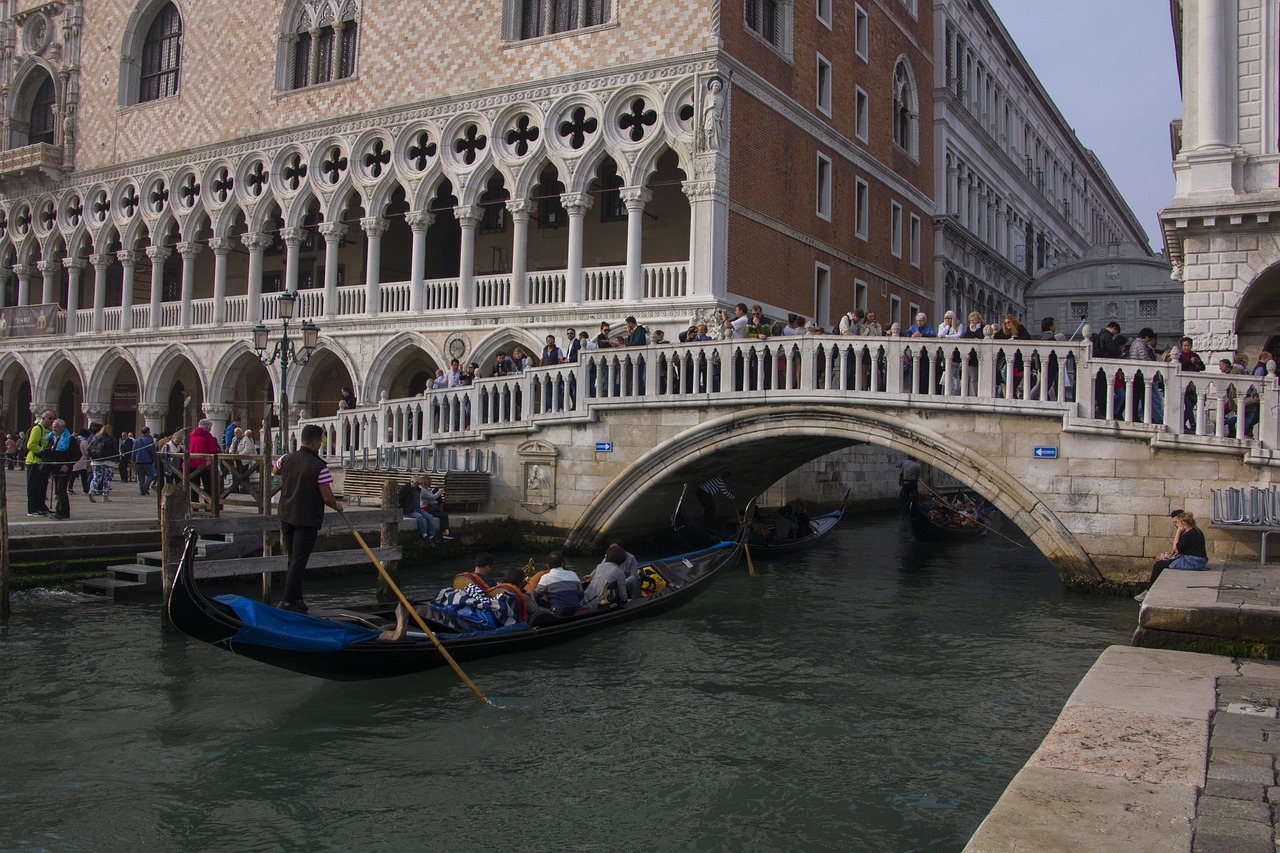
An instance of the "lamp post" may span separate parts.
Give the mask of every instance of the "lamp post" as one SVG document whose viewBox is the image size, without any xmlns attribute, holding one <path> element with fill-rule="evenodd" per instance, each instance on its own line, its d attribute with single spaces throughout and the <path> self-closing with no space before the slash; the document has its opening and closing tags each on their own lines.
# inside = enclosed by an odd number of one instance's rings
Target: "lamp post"
<svg viewBox="0 0 1280 853">
<path fill-rule="evenodd" d="M 278 314 L 282 324 L 280 340 L 276 341 L 268 356 L 267 351 L 269 344 L 269 330 L 262 322 L 253 327 L 254 348 L 262 364 L 269 366 L 278 360 L 280 364 L 280 453 L 289 452 L 289 400 L 287 386 L 288 369 L 291 363 L 301 366 L 308 361 L 318 342 L 319 328 L 307 320 L 302 323 L 302 348 L 296 348 L 297 338 L 290 339 L 289 322 L 293 318 L 297 297 L 296 292 L 285 292 L 280 295 L 278 301 Z"/>
</svg>

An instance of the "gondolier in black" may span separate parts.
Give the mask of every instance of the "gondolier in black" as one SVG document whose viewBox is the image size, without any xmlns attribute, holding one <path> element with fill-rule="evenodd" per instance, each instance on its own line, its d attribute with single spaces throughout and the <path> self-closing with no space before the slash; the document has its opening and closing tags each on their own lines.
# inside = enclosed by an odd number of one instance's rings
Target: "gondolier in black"
<svg viewBox="0 0 1280 853">
<path fill-rule="evenodd" d="M 918 498 L 918 484 L 921 474 L 921 464 L 915 459 L 908 457 L 903 462 L 900 469 L 899 480 L 900 487 L 899 502 L 904 511 L 914 505 Z"/>
<path fill-rule="evenodd" d="M 726 471 L 723 475 L 712 477 L 701 484 L 696 491 L 696 496 L 704 511 L 704 523 L 709 527 L 716 527 L 715 495 L 722 495 L 732 501 L 736 499 L 728 484 L 732 474 Z"/>
<path fill-rule="evenodd" d="M 288 556 L 288 566 L 280 608 L 305 613 L 308 609 L 303 599 L 303 576 L 322 523 L 325 505 L 341 512 L 342 507 L 332 491 L 333 476 L 318 453 L 324 438 L 324 431 L 320 426 L 309 424 L 302 429 L 299 449 L 278 459 L 275 468 L 281 480 L 281 496 L 279 506 L 282 544 Z"/>
</svg>

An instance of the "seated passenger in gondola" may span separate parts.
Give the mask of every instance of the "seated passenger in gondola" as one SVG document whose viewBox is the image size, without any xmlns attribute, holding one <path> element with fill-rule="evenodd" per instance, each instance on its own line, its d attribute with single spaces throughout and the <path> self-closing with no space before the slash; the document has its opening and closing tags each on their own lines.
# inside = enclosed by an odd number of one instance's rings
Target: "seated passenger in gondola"
<svg viewBox="0 0 1280 853">
<path fill-rule="evenodd" d="M 481 553 L 476 560 L 477 568 L 484 571 L 465 572 L 456 575 L 450 587 L 440 590 L 432 601 L 418 608 L 418 614 L 448 631 L 462 633 L 493 630 L 526 622 L 528 618 L 527 604 L 523 591 L 517 586 L 507 583 L 490 584 L 491 556 Z M 382 633 L 381 640 L 401 640 L 407 632 L 409 616 L 402 604 L 396 611 L 396 629 Z"/>
<path fill-rule="evenodd" d="M 801 538 L 811 535 L 813 532 L 811 519 L 807 512 L 806 506 L 802 500 L 798 499 L 792 502 L 793 515 L 797 528 L 796 537 Z"/>
<path fill-rule="evenodd" d="M 589 583 L 583 594 L 582 611 L 589 611 L 615 604 L 625 604 L 629 599 L 624 565 L 628 555 L 620 545 L 615 543 L 609 546 L 603 560 L 586 579 Z"/>
<path fill-rule="evenodd" d="M 534 598 L 540 607 L 544 607 L 557 615 L 571 615 L 577 612 L 583 601 L 583 591 L 581 579 L 573 572 L 565 568 L 563 556 L 559 551 L 548 554 L 547 571 L 541 575 L 534 586 Z"/>
<path fill-rule="evenodd" d="M 794 540 L 798 534 L 798 526 L 792 506 L 788 504 L 779 509 L 773 523 L 773 529 L 772 542 L 782 542 Z"/>
</svg>

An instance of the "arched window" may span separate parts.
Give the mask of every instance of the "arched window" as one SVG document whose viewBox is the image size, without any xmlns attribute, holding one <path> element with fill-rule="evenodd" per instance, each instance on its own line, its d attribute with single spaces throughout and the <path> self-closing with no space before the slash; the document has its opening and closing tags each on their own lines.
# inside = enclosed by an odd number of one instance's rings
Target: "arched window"
<svg viewBox="0 0 1280 853">
<path fill-rule="evenodd" d="M 143 48 L 138 103 L 147 102 L 176 95 L 178 91 L 181 58 L 182 25 L 181 16 L 173 3 L 166 3 L 155 16 L 147 33 Z"/>
<path fill-rule="evenodd" d="M 529 39 L 607 23 L 612 20 L 612 0 L 507 0 L 510 31 L 514 39 Z"/>
<path fill-rule="evenodd" d="M 352 77 L 355 73 L 358 38 L 357 6 L 353 0 L 297 0 L 286 7 L 277 74 L 277 85 L 280 90 L 295 90 Z"/>
<path fill-rule="evenodd" d="M 46 143 L 55 145 L 56 120 L 55 116 L 56 98 L 56 89 L 52 77 L 46 73 L 33 99 L 29 120 L 28 144 Z"/>
<path fill-rule="evenodd" d="M 893 83 L 893 134 L 894 142 L 914 157 L 916 152 L 917 122 L 918 114 L 915 88 L 905 61 L 900 59 L 895 67 Z"/>
</svg>

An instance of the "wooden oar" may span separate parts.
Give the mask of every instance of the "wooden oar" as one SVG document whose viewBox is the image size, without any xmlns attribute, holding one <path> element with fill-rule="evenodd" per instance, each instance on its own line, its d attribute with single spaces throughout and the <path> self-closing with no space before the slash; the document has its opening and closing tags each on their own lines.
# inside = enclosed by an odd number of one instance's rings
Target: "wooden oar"
<svg viewBox="0 0 1280 853">
<path fill-rule="evenodd" d="M 990 531 L 1021 548 L 1025 547 L 1023 544 L 998 531 L 975 516 L 973 519 L 979 526 Z M 941 501 L 955 513 L 959 515 L 964 515 L 953 508 L 948 500 L 931 487 L 928 483 L 924 483 L 925 487 L 930 491 L 937 500 Z"/>
<path fill-rule="evenodd" d="M 751 531 L 743 529 L 742 532 L 744 553 L 745 553 L 750 576 L 758 576 L 754 568 L 753 562 L 747 541 Z M 735 508 L 740 527 L 744 527 L 743 514 Z"/>
<path fill-rule="evenodd" d="M 362 548 L 369 557 L 381 575 L 400 602 L 412 616 L 422 630 L 432 641 L 442 656 L 460 678 L 478 699 L 488 704 L 492 704 L 465 673 L 403 594 L 388 572 L 343 511 L 339 508 L 338 513 L 346 523 Z"/>
</svg>

